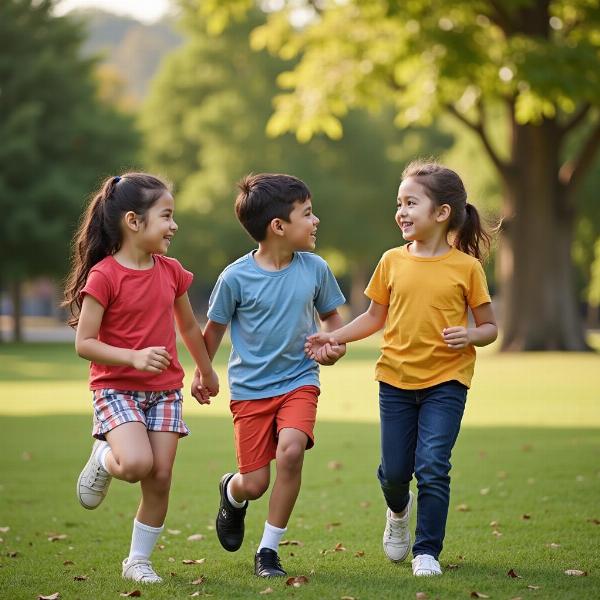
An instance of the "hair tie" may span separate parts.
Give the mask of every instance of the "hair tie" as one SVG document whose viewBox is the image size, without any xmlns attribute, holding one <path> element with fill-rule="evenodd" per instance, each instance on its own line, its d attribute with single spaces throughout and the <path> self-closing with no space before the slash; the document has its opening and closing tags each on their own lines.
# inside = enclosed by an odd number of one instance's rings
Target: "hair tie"
<svg viewBox="0 0 600 600">
<path fill-rule="evenodd" d="M 113 180 L 113 183 L 116 184 L 121 180 L 121 177 L 119 176 L 115 176 Z"/>
</svg>

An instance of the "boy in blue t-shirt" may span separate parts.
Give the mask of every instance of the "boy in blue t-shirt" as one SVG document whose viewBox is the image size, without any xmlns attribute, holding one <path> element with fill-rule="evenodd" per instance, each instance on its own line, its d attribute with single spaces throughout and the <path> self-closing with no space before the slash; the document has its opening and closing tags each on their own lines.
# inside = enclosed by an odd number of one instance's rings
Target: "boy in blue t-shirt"
<svg viewBox="0 0 600 600">
<path fill-rule="evenodd" d="M 325 331 L 332 331 L 343 324 L 336 309 L 346 301 L 325 261 L 313 253 L 319 220 L 313 212 L 310 191 L 302 181 L 289 175 L 259 174 L 245 177 L 239 184 L 240 192 L 235 203 L 237 218 L 258 244 L 258 248 L 233 262 L 221 273 L 210 297 L 207 323 L 204 333 L 208 354 L 213 357 L 230 322 L 232 346 L 228 369 L 238 466 L 238 472 L 224 474 L 219 485 L 221 500 L 216 522 L 217 536 L 227 551 L 237 551 L 243 542 L 245 513 L 249 501 L 261 497 L 269 488 L 271 460 L 276 460 L 276 476 L 270 498 L 268 516 L 255 559 L 255 575 L 263 577 L 285 576 L 277 552 L 299 492 L 304 452 L 315 444 L 313 434 L 319 391 L 319 366 L 303 351 L 306 338 L 318 330 L 317 313 Z M 345 346 L 328 346 L 320 364 L 332 364 L 345 354 Z M 209 403 L 200 375 L 196 372 L 191 392 L 200 403 Z"/>
</svg>

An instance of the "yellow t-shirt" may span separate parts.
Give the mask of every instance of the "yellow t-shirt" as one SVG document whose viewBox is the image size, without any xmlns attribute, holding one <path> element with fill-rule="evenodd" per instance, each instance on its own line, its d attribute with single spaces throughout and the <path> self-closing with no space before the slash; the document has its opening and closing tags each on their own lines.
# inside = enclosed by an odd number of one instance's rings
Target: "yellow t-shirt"
<svg viewBox="0 0 600 600">
<path fill-rule="evenodd" d="M 385 326 L 382 353 L 376 365 L 376 379 L 402 389 L 422 389 L 454 379 L 469 387 L 474 370 L 475 350 L 473 346 L 458 350 L 448 348 L 442 337 L 442 329 L 453 326 L 467 326 L 467 310 L 491 301 L 483 269 L 478 260 L 454 248 L 445 254 L 434 257 L 420 257 L 411 255 L 407 245 L 387 251 L 383 255 L 365 291 L 370 300 L 389 307 Z"/>
</svg>

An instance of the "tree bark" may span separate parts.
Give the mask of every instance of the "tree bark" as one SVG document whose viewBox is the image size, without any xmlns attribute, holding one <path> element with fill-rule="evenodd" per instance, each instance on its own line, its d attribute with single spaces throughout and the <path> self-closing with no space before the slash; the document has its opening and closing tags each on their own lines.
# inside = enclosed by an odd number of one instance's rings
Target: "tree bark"
<svg viewBox="0 0 600 600">
<path fill-rule="evenodd" d="M 512 168 L 504 175 L 505 195 L 505 210 L 503 231 L 501 237 L 499 273 L 504 314 L 502 351 L 590 351 L 586 342 L 582 315 L 576 298 L 571 250 L 574 233 L 575 209 L 566 185 L 559 180 L 559 157 L 562 132 L 555 121 L 547 120 L 540 125 L 520 125 L 513 121 L 512 134 Z"/>
<path fill-rule="evenodd" d="M 13 318 L 13 342 L 23 342 L 22 331 L 22 282 L 19 280 L 13 280 L 10 284 L 10 294 L 12 306 Z"/>
</svg>

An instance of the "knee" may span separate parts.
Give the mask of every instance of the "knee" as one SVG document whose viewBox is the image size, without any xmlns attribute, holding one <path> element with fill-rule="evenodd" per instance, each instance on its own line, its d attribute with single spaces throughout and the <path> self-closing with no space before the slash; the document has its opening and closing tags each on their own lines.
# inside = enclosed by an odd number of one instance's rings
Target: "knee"
<svg viewBox="0 0 600 600">
<path fill-rule="evenodd" d="M 151 456 L 148 457 L 140 456 L 138 457 L 129 457 L 120 461 L 121 473 L 121 479 L 131 483 L 135 483 L 147 477 L 153 469 L 153 460 Z"/>
<path fill-rule="evenodd" d="M 154 469 L 150 474 L 151 483 L 153 488 L 155 492 L 160 493 L 168 493 L 170 489 L 171 482 L 172 476 L 172 469 L 159 468 L 161 469 Z"/>
<path fill-rule="evenodd" d="M 279 450 L 277 460 L 278 467 L 295 471 L 301 469 L 303 462 L 305 448 L 300 443 L 297 442 L 288 444 Z"/>
<path fill-rule="evenodd" d="M 267 491 L 270 482 L 268 477 L 251 478 L 243 477 L 242 475 L 243 489 L 246 497 L 250 500 L 255 500 L 259 498 Z"/>
</svg>

